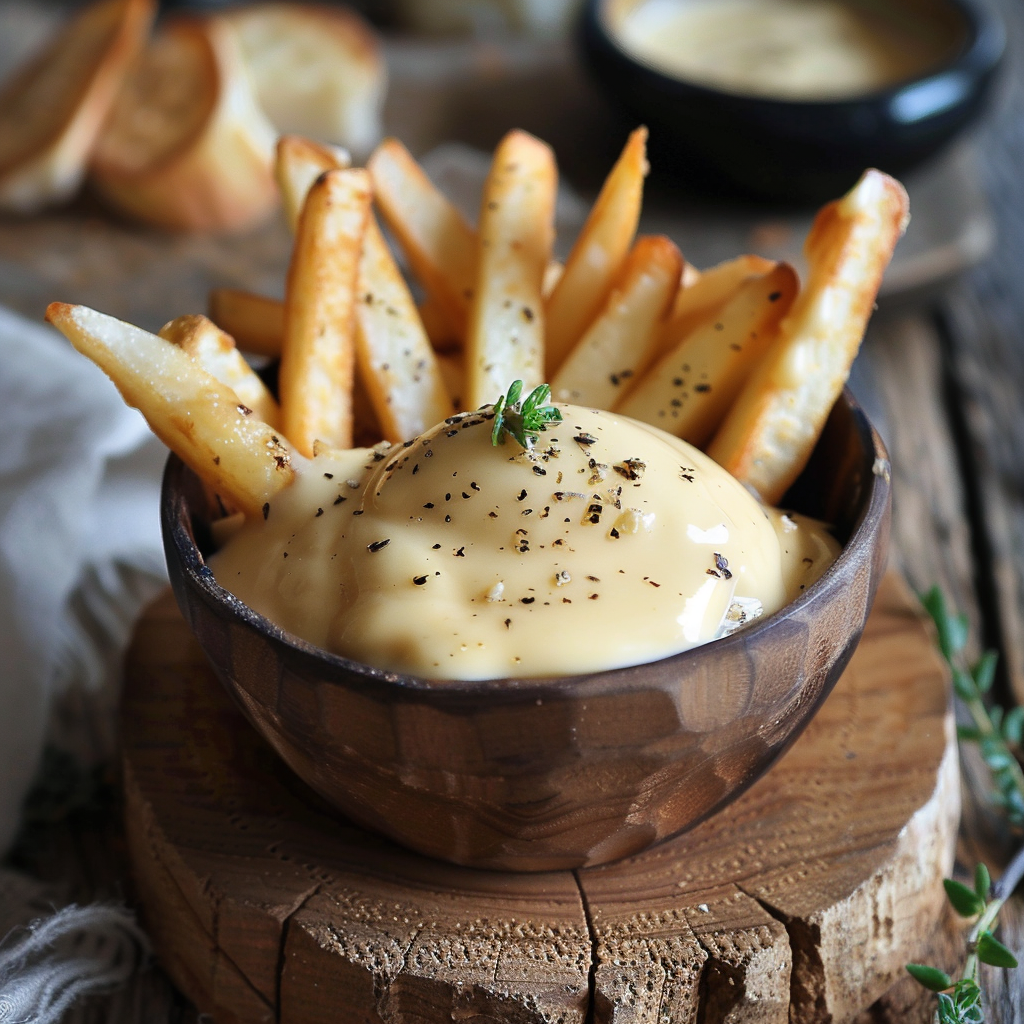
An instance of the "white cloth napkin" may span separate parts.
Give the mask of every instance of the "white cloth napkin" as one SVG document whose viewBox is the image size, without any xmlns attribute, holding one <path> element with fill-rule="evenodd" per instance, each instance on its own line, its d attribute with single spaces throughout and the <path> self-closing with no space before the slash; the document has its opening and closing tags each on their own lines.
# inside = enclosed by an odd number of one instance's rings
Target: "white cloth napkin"
<svg viewBox="0 0 1024 1024">
<path fill-rule="evenodd" d="M 21 803 L 38 765 L 53 698 L 71 684 L 94 688 L 108 681 L 143 602 L 163 584 L 164 569 L 158 522 L 159 479 L 166 453 L 137 412 L 126 407 L 110 381 L 51 328 L 30 322 L 0 307 L 0 719 L 0 853 L 7 849 L 16 831 Z"/>
</svg>

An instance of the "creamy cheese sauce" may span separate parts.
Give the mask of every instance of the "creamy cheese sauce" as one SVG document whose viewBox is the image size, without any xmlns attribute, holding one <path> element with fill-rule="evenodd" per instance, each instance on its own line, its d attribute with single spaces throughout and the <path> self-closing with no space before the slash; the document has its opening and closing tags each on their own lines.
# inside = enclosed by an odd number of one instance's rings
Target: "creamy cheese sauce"
<svg viewBox="0 0 1024 1024">
<path fill-rule="evenodd" d="M 728 91 L 785 99 L 836 99 L 868 93 L 916 76 L 941 62 L 956 42 L 948 19 L 924 19 L 897 4 L 863 6 L 839 0 L 643 0 L 627 8 L 620 4 L 612 28 L 623 47 L 638 58 L 671 75 Z"/>
<path fill-rule="evenodd" d="M 220 584 L 289 632 L 333 652 L 382 668 L 431 678 L 476 679 L 576 674 L 651 661 L 711 640 L 761 613 L 771 614 L 796 597 L 832 563 L 840 547 L 819 524 L 763 508 L 735 479 L 690 445 L 648 426 L 605 412 L 563 405 L 564 420 L 545 431 L 530 451 L 511 440 L 498 448 L 491 445 L 492 418 L 486 410 L 454 417 L 404 446 L 336 453 L 303 463 L 294 484 L 272 502 L 265 518 L 246 522 L 210 563 Z"/>
</svg>

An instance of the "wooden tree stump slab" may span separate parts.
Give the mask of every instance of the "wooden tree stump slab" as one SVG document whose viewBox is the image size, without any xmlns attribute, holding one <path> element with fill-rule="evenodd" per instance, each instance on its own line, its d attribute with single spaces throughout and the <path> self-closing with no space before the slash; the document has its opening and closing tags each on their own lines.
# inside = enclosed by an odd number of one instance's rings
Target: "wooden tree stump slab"
<svg viewBox="0 0 1024 1024">
<path fill-rule="evenodd" d="M 127 833 L 143 909 L 161 961 L 188 996 L 220 1021 L 279 1021 L 283 1024 L 416 1024 L 473 1019 L 514 1024 L 584 1024 L 590 1010 L 596 1024 L 681 1024 L 688 1021 L 825 1021 L 850 1019 L 902 977 L 902 964 L 921 956 L 942 915 L 942 879 L 951 869 L 959 807 L 956 749 L 945 675 L 926 628 L 899 579 L 885 579 L 862 643 L 837 688 L 802 737 L 771 772 L 723 812 L 676 839 L 622 862 L 573 872 L 509 874 L 452 867 L 406 851 L 333 815 L 275 756 L 236 711 L 204 663 L 168 594 L 151 607 L 139 624 L 128 660 L 123 712 Z"/>
</svg>

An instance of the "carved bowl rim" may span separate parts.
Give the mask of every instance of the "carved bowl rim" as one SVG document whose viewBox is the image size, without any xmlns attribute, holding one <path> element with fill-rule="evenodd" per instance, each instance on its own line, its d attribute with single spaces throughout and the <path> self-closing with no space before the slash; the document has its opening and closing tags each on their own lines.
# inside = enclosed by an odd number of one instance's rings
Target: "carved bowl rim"
<svg viewBox="0 0 1024 1024">
<path fill-rule="evenodd" d="M 637 675 L 652 665 L 678 664 L 678 677 L 686 677 L 698 664 L 734 648 L 753 645 L 771 635 L 782 623 L 827 597 L 848 565 L 867 556 L 885 538 L 883 528 L 891 501 L 888 454 L 883 442 L 848 389 L 836 403 L 845 405 L 860 443 L 864 471 L 859 506 L 848 537 L 835 563 L 806 591 L 782 609 L 729 636 L 655 661 L 578 675 L 471 680 L 432 679 L 384 670 L 325 650 L 277 626 L 219 585 L 207 564 L 195 536 L 195 523 L 205 518 L 195 511 L 191 498 L 201 493 L 197 479 L 175 455 L 170 455 L 164 473 L 161 500 L 161 523 L 169 572 L 180 606 L 186 611 L 185 591 L 191 591 L 214 616 L 258 633 L 289 660 L 303 666 L 306 675 L 333 684 L 371 688 L 379 698 L 384 692 L 395 699 L 419 699 L 431 694 L 454 700 L 497 699 L 518 703 L 556 695 L 592 696 L 630 688 Z M 850 638 L 843 636 L 836 643 L 846 643 Z"/>
</svg>

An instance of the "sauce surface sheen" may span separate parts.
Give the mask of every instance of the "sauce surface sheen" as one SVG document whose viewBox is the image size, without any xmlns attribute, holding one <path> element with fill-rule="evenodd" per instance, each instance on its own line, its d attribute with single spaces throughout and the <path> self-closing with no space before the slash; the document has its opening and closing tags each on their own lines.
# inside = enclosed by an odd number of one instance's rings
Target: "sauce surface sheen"
<svg viewBox="0 0 1024 1024">
<path fill-rule="evenodd" d="M 688 444 L 638 422 L 596 410 L 563 405 L 563 417 L 527 451 L 513 441 L 493 447 L 489 410 L 456 416 L 403 446 L 323 455 L 303 465 L 294 484 L 273 501 L 265 519 L 248 521 L 210 561 L 219 583 L 280 626 L 328 650 L 381 668 L 432 678 L 477 679 L 578 674 L 652 661 L 711 640 L 749 617 L 775 612 L 821 575 L 838 553 L 838 544 L 818 524 L 764 508 L 730 475 Z"/>
<path fill-rule="evenodd" d="M 899 5 L 856 4 L 844 0 L 642 0 L 614 18 L 613 32 L 628 52 L 668 74 L 726 91 L 789 100 L 842 99 L 870 93 L 915 77 L 942 62 L 957 44 L 947 19 L 928 20 Z"/>
</svg>

